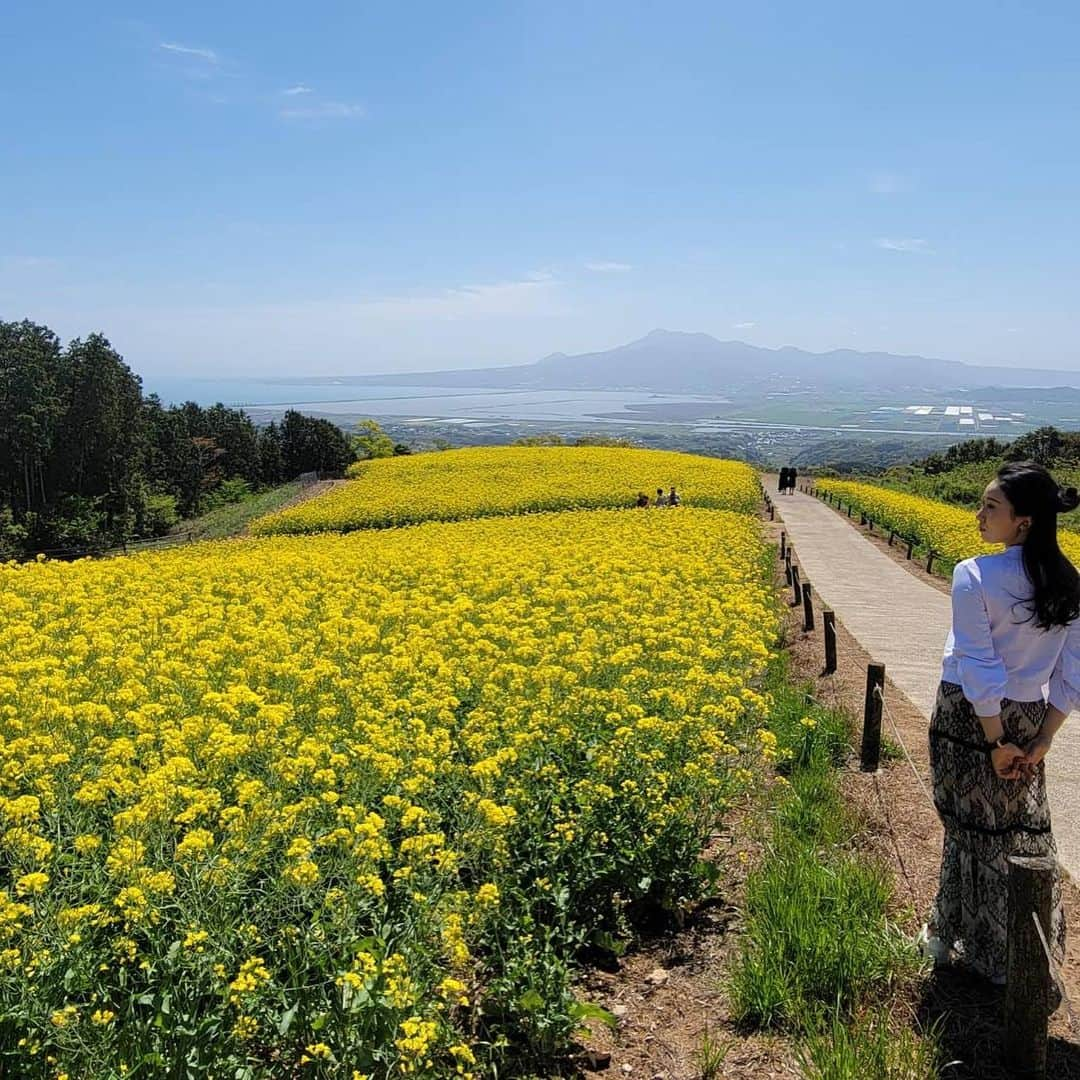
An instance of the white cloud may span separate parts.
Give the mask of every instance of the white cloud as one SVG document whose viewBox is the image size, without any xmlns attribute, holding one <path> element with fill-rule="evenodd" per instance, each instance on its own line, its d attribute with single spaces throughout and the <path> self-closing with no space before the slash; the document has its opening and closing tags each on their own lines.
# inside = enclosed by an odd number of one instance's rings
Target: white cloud
<svg viewBox="0 0 1080 1080">
<path fill-rule="evenodd" d="M 908 253 L 932 253 L 927 240 L 922 238 L 877 238 L 876 246 L 885 250 Z"/>
<path fill-rule="evenodd" d="M 535 275 L 524 279 L 449 288 L 435 292 L 383 297 L 360 301 L 354 309 L 356 315 L 384 319 L 403 319 L 426 318 L 454 320 L 529 313 L 537 307 L 548 303 L 552 290 L 559 283 L 550 276 L 539 278 Z"/>
<path fill-rule="evenodd" d="M 630 264 L 614 261 L 596 261 L 594 262 L 585 262 L 585 268 L 590 271 L 602 273 L 609 272 L 626 272 L 634 269 Z"/>
<path fill-rule="evenodd" d="M 880 171 L 872 174 L 869 183 L 870 190 L 877 194 L 895 194 L 911 190 L 912 183 L 908 177 L 894 172 Z"/>
<path fill-rule="evenodd" d="M 52 256 L 26 255 L 8 255 L 0 254 L 0 269 L 7 270 L 28 271 L 54 269 L 62 266 L 62 260 Z"/>
<path fill-rule="evenodd" d="M 311 88 L 303 84 L 297 84 L 282 91 L 283 96 L 295 96 L 313 93 Z"/>
<path fill-rule="evenodd" d="M 199 59 L 212 64 L 217 64 L 219 59 L 215 51 L 210 49 L 191 47 L 173 43 L 161 42 L 158 47 L 163 50 L 180 55 Z"/>
<path fill-rule="evenodd" d="M 733 324 L 733 328 L 738 329 L 748 329 L 756 327 L 756 322 L 752 321 L 746 321 L 744 322 L 740 322 Z"/>
<path fill-rule="evenodd" d="M 280 111 L 280 116 L 284 119 L 293 120 L 322 119 L 343 119 L 362 116 L 366 113 L 363 105 L 330 101 L 325 101 L 306 106 L 287 107 Z"/>
</svg>

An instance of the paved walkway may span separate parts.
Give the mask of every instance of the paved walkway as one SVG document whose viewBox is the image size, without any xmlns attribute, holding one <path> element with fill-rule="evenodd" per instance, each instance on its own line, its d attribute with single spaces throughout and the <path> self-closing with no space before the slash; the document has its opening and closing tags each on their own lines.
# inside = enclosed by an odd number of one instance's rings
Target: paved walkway
<svg viewBox="0 0 1080 1080">
<path fill-rule="evenodd" d="M 797 491 L 794 495 L 776 496 L 774 483 L 765 486 L 781 515 L 803 577 L 808 580 L 821 601 L 834 609 L 838 618 L 876 661 L 884 664 L 889 678 L 929 720 L 941 671 L 942 650 L 950 626 L 951 608 L 949 597 L 915 577 L 873 545 L 848 520 L 815 498 Z M 1073 878 L 1080 883 L 1080 716 L 1074 714 L 1058 734 L 1046 761 L 1051 809 L 1060 860 Z"/>
</svg>

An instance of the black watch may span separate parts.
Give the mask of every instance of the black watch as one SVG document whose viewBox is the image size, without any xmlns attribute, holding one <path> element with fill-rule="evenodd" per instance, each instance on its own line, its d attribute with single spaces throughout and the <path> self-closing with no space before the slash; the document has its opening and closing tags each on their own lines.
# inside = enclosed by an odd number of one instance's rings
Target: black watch
<svg viewBox="0 0 1080 1080">
<path fill-rule="evenodd" d="M 990 753 L 994 749 L 1004 748 L 1010 741 L 1003 732 L 1003 734 L 995 740 L 987 743 L 987 752 Z"/>
</svg>

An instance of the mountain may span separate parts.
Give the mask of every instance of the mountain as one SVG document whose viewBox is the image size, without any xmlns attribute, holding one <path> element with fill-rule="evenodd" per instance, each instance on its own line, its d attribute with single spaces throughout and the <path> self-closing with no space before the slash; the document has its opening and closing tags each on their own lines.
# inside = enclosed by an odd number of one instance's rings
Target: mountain
<svg viewBox="0 0 1080 1080">
<path fill-rule="evenodd" d="M 773 382 L 786 389 L 800 385 L 817 388 L 969 390 L 986 387 L 1080 387 L 1080 372 L 975 366 L 949 360 L 842 349 L 819 354 L 788 346 L 772 350 L 737 341 L 721 341 L 706 334 L 656 329 L 640 339 L 609 350 L 569 356 L 558 352 L 529 365 L 436 372 L 353 377 L 350 382 L 466 387 L 541 389 L 646 389 L 658 392 L 717 394 Z"/>
</svg>

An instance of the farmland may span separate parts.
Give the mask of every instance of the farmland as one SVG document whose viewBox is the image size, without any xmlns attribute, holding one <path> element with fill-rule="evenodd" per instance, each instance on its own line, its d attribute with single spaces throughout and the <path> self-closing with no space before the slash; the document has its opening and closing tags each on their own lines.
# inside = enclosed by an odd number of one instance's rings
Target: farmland
<svg viewBox="0 0 1080 1080">
<path fill-rule="evenodd" d="M 575 954 L 586 944 L 624 937 L 647 911 L 672 911 L 701 888 L 697 855 L 712 823 L 760 779 L 761 733 L 770 703 L 758 685 L 775 646 L 778 622 L 766 549 L 749 513 L 687 507 L 672 511 L 600 510 L 480 518 L 376 532 L 220 541 L 122 559 L 13 565 L 0 569 L 2 903 L 0 925 L 0 1049 L 10 1076 L 143 1075 L 167 1063 L 204 1076 L 335 1075 L 346 1061 L 354 1076 L 482 1074 L 498 1060 L 543 1060 L 564 1045 L 583 1014 L 569 987 Z M 745 466 L 706 462 L 729 473 L 731 503 L 746 510 L 754 476 Z M 573 488 L 573 463 L 556 488 Z M 424 493 L 402 486 L 402 503 Z"/>
</svg>

